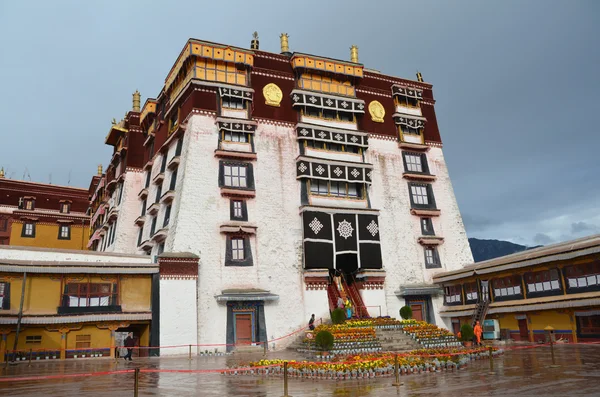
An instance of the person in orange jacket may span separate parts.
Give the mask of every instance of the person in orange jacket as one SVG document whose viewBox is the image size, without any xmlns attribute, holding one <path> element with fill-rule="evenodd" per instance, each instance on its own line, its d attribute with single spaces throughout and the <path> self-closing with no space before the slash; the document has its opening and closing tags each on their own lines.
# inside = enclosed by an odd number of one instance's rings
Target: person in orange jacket
<svg viewBox="0 0 600 397">
<path fill-rule="evenodd" d="M 483 331 L 479 321 L 476 321 L 476 324 L 473 330 L 476 338 L 476 343 L 477 345 L 481 345 L 481 338 Z"/>
</svg>

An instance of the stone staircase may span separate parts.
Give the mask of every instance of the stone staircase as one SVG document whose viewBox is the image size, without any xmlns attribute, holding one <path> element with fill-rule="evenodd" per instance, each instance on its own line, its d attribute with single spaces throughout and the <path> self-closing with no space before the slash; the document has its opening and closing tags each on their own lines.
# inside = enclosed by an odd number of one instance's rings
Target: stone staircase
<svg viewBox="0 0 600 397">
<path fill-rule="evenodd" d="M 377 337 L 380 343 L 382 351 L 399 352 L 408 352 L 423 348 L 423 346 L 421 345 L 410 336 L 406 334 L 400 329 L 382 329 L 378 328 L 376 331 Z"/>
</svg>

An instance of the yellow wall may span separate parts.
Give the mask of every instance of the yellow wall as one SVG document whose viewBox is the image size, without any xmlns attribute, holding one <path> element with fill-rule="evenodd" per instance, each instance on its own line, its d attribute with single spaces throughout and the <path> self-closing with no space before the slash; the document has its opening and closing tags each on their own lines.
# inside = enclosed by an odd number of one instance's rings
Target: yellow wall
<svg viewBox="0 0 600 397">
<path fill-rule="evenodd" d="M 143 276 L 123 276 L 121 279 L 121 286 L 120 290 L 121 296 L 121 305 L 123 311 L 149 311 L 151 307 L 151 275 Z"/>
<path fill-rule="evenodd" d="M 19 221 L 13 221 L 11 226 L 10 245 L 23 246 L 28 246 L 65 249 L 87 249 L 88 237 L 88 226 L 75 223 L 71 225 L 71 236 L 70 240 L 64 240 L 58 239 L 59 229 L 59 224 L 45 224 L 37 223 L 35 229 L 35 237 L 21 237 L 23 224 Z"/>
<path fill-rule="evenodd" d="M 19 342 L 17 346 L 17 350 L 27 350 L 31 349 L 35 350 L 42 349 L 53 349 L 60 350 L 61 344 L 61 334 L 58 332 L 51 332 L 45 329 L 45 327 L 40 327 L 22 326 L 19 336 Z M 9 350 L 13 349 L 16 332 L 11 332 L 7 337 L 7 346 Z M 40 344 L 26 343 L 26 336 L 38 336 L 42 336 L 42 340 Z"/>
<path fill-rule="evenodd" d="M 110 330 L 106 329 L 100 329 L 95 325 L 86 325 L 81 328 L 83 329 L 71 331 L 67 333 L 67 349 L 76 349 L 76 340 L 77 335 L 91 335 L 91 349 L 100 348 L 105 348 L 111 346 L 111 337 Z"/>
</svg>

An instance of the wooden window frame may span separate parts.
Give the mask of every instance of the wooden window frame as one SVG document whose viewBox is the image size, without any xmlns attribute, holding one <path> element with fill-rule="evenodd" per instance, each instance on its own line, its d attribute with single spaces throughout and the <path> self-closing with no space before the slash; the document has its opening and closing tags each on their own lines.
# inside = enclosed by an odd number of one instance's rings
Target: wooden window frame
<svg viewBox="0 0 600 397">
<path fill-rule="evenodd" d="M 81 283 L 69 283 L 65 284 L 61 300 L 63 308 L 86 307 L 109 307 L 118 305 L 119 299 L 119 293 L 117 284 L 113 283 L 103 283 L 83 282 Z M 78 298 L 77 305 L 72 305 L 71 298 Z M 107 304 L 102 304 L 101 298 L 105 298 L 108 297 Z M 108 292 L 97 291 L 102 288 L 108 288 Z M 92 299 L 97 299 L 98 304 L 92 304 Z M 82 299 L 84 299 L 84 303 L 82 306 Z"/>
<path fill-rule="evenodd" d="M 431 184 L 410 182 L 408 184 L 410 200 L 411 204 L 411 208 L 420 209 L 436 209 L 436 204 L 432 186 Z M 420 193 L 415 196 L 413 194 L 413 187 L 417 188 L 421 188 L 425 188 L 426 195 L 421 195 L 422 191 L 419 189 L 419 192 L 414 193 Z M 419 200 L 414 201 L 416 197 L 424 197 L 427 197 L 427 204 L 418 203 Z"/>
<path fill-rule="evenodd" d="M 0 310 L 10 310 L 10 283 L 8 282 L 0 282 Z"/>
<path fill-rule="evenodd" d="M 36 236 L 36 222 L 24 222 L 22 228 L 22 230 L 21 237 L 28 238 L 35 238 Z M 30 228 L 32 229 L 31 234 L 27 233 L 27 226 L 29 225 L 33 226 Z"/>
<path fill-rule="evenodd" d="M 424 250 L 425 266 L 426 269 L 431 269 L 440 268 L 442 267 L 441 262 L 437 248 L 438 247 L 432 246 L 424 246 Z M 428 251 L 432 251 L 432 256 L 428 255 Z M 431 256 L 432 262 L 428 261 Z"/>
<path fill-rule="evenodd" d="M 58 230 L 58 239 L 61 240 L 71 240 L 71 225 L 67 224 L 68 225 L 60 224 Z M 66 236 L 63 236 L 63 228 L 66 228 L 67 234 L 66 232 Z"/>
<path fill-rule="evenodd" d="M 432 218 L 428 217 L 421 217 L 420 220 L 421 231 L 422 235 L 427 236 L 435 236 L 435 231 L 433 225 Z"/>
<path fill-rule="evenodd" d="M 309 106 L 304 106 L 301 110 L 301 116 L 315 117 L 320 119 L 324 121 L 332 121 L 348 123 L 357 123 L 356 115 L 352 112 L 347 112 L 336 109 L 326 109 Z M 324 114 L 324 110 L 331 111 L 335 113 L 335 118 L 327 118 Z M 351 116 L 349 120 L 347 120 L 340 118 L 340 112 L 345 114 L 349 114 Z M 311 109 L 310 114 L 307 109 Z"/>
<path fill-rule="evenodd" d="M 234 199 L 230 200 L 230 220 L 243 221 L 247 221 L 248 219 L 247 207 L 246 200 L 245 200 Z M 239 206 L 240 216 L 236 216 L 236 203 L 239 203 Z"/>
<path fill-rule="evenodd" d="M 253 266 L 253 260 L 252 256 L 249 236 L 246 234 L 231 234 L 226 236 L 226 245 L 225 266 Z M 242 240 L 243 247 L 242 247 L 244 258 L 242 259 L 234 259 L 234 252 L 233 241 Z"/>
<path fill-rule="evenodd" d="M 317 179 L 307 179 L 307 190 L 310 195 L 314 196 L 333 197 L 356 200 L 366 200 L 366 183 L 331 180 Z M 338 184 L 337 193 L 332 193 L 332 183 Z M 351 195 L 350 192 L 352 186 L 356 186 L 357 195 Z M 340 193 L 339 185 L 344 183 L 345 193 Z M 315 191 L 312 190 L 316 184 L 319 188 Z M 326 191 L 321 189 L 321 187 L 326 188 Z"/>
<path fill-rule="evenodd" d="M 42 342 L 42 335 L 27 335 L 25 338 L 25 343 L 28 344 L 41 344 Z"/>
<path fill-rule="evenodd" d="M 462 288 L 460 284 L 455 285 L 451 285 L 444 288 L 444 305 L 453 305 L 462 304 Z"/>
</svg>

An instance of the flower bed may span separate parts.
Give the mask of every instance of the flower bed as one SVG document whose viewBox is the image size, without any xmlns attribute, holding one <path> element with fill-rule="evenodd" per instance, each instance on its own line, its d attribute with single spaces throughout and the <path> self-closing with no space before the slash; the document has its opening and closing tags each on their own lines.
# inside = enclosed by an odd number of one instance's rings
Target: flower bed
<svg viewBox="0 0 600 397">
<path fill-rule="evenodd" d="M 375 354 L 367 354 L 340 356 L 329 362 L 288 361 L 288 376 L 315 379 L 341 380 L 374 378 L 394 375 L 395 356 L 388 353 L 377 353 Z M 489 352 L 484 348 L 470 350 L 462 349 L 423 349 L 404 355 L 398 355 L 399 373 L 403 375 L 416 374 L 427 372 L 454 371 L 459 368 L 466 366 L 469 361 L 474 359 L 489 358 Z M 278 376 L 283 375 L 283 366 L 284 360 L 261 360 L 256 362 L 252 362 L 243 368 L 238 368 L 222 373 L 236 375 L 240 374 L 251 375 L 273 375 Z M 496 349 L 493 354 L 497 355 L 503 352 Z"/>
<path fill-rule="evenodd" d="M 413 321 L 414 322 L 405 324 L 401 327 L 403 331 L 425 347 L 428 348 L 447 347 L 451 346 L 454 347 L 458 347 L 462 345 L 450 331 L 438 327 L 438 326 L 422 321 Z"/>
</svg>

